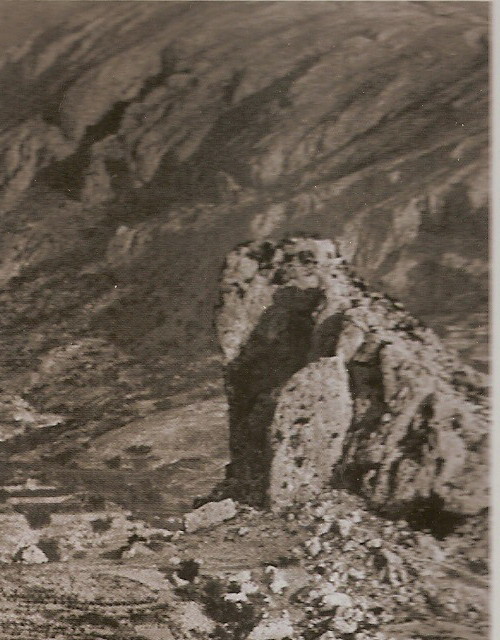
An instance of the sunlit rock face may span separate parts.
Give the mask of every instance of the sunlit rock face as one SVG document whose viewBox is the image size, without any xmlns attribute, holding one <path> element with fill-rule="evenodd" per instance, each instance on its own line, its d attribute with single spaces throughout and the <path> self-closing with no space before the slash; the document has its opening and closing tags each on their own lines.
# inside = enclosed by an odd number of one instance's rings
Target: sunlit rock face
<svg viewBox="0 0 500 640">
<path fill-rule="evenodd" d="M 473 366 L 487 369 L 487 115 L 488 105 L 487 4 L 480 3 L 93 3 L 5 54 L 0 62 L 0 194 L 1 374 L 6 395 L 25 397 L 39 413 L 62 416 L 56 430 L 44 429 L 43 436 L 16 444 L 18 452 L 43 444 L 43 454 L 68 460 L 83 447 L 63 432 L 91 437 L 162 408 L 165 398 L 192 385 L 209 386 L 221 376 L 212 317 L 224 255 L 246 240 L 308 234 L 334 239 L 342 253 L 371 285 L 397 296 Z"/>
<path fill-rule="evenodd" d="M 329 486 L 346 487 L 361 494 L 374 506 L 393 513 L 449 513 L 458 517 L 476 514 L 487 508 L 487 424 L 486 391 L 477 372 L 460 364 L 459 360 L 445 349 L 436 334 L 408 313 L 403 305 L 369 289 L 364 281 L 354 276 L 332 242 L 298 238 L 277 242 L 252 242 L 229 254 L 221 282 L 221 303 L 217 323 L 220 342 L 226 361 L 225 369 L 230 418 L 231 461 L 227 485 L 247 499 L 280 508 L 309 500 Z"/>
</svg>

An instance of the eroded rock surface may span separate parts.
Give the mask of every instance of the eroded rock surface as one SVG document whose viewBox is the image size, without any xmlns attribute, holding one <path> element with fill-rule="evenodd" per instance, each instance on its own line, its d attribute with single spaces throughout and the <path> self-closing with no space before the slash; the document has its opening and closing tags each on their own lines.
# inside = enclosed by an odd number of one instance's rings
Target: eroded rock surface
<svg viewBox="0 0 500 640">
<path fill-rule="evenodd" d="M 221 303 L 218 315 L 218 335 L 226 361 L 225 373 L 230 413 L 230 444 L 232 460 L 228 472 L 228 484 L 248 500 L 280 507 L 307 499 L 329 484 L 354 489 L 382 510 L 417 513 L 422 520 L 447 513 L 450 520 L 482 511 L 487 505 L 486 443 L 487 435 L 486 389 L 480 374 L 464 366 L 442 344 L 434 332 L 407 313 L 401 304 L 368 288 L 364 282 L 353 275 L 331 240 L 297 239 L 274 242 L 255 242 L 243 245 L 229 255 L 221 282 Z"/>
<path fill-rule="evenodd" d="M 270 470 L 269 496 L 273 505 L 288 505 L 291 496 L 299 502 L 314 498 L 329 482 L 332 468 L 341 459 L 343 443 L 352 419 L 352 402 L 349 391 L 348 373 L 342 358 L 322 358 L 300 370 L 292 376 L 280 395 L 272 425 L 271 439 L 277 443 Z"/>
</svg>

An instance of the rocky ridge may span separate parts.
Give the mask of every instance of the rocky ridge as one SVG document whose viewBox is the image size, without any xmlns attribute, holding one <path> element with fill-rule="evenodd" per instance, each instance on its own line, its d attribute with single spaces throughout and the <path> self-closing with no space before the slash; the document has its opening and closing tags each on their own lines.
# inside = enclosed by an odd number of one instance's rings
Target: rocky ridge
<svg viewBox="0 0 500 640">
<path fill-rule="evenodd" d="M 410 315 L 400 303 L 374 291 L 354 275 L 332 241 L 298 238 L 275 242 L 265 241 L 245 244 L 228 255 L 221 282 L 221 298 L 217 322 L 218 335 L 225 359 L 225 379 L 229 405 L 231 462 L 227 482 L 249 500 L 278 509 L 311 499 L 326 486 L 346 487 L 363 495 L 371 504 L 388 512 L 408 513 L 415 509 L 419 518 L 435 520 L 434 527 L 445 526 L 443 519 L 477 514 L 487 509 L 487 437 L 488 429 L 487 390 L 479 374 L 467 367 L 444 348 L 436 334 Z"/>
</svg>

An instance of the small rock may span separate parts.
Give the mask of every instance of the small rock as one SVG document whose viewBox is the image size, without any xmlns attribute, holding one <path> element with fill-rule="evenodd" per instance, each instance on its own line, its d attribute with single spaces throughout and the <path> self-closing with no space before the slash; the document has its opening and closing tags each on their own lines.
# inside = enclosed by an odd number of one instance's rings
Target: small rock
<svg viewBox="0 0 500 640">
<path fill-rule="evenodd" d="M 372 611 L 368 611 L 365 615 L 365 621 L 366 623 L 374 626 L 379 624 L 379 621 L 377 617 Z"/>
<path fill-rule="evenodd" d="M 385 549 L 376 552 L 377 561 L 383 566 L 383 576 L 388 580 L 390 584 L 396 587 L 397 586 L 408 581 L 408 575 L 406 569 L 405 569 L 403 560 L 395 553 Z M 402 587 L 399 592 L 402 593 Z"/>
<path fill-rule="evenodd" d="M 179 619 L 181 629 L 186 633 L 193 632 L 206 637 L 205 634 L 210 634 L 214 631 L 215 623 L 202 612 L 201 606 L 192 601 L 181 604 L 183 610 Z"/>
<path fill-rule="evenodd" d="M 123 552 L 122 557 L 124 559 L 129 559 L 134 557 L 137 555 L 151 555 L 155 552 L 152 550 L 143 543 L 139 542 L 136 542 L 128 549 Z"/>
<path fill-rule="evenodd" d="M 322 548 L 321 543 L 319 537 L 316 536 L 310 539 L 305 542 L 305 546 L 309 556 L 314 558 L 320 553 Z"/>
<path fill-rule="evenodd" d="M 340 583 L 340 575 L 338 571 L 332 571 L 328 579 L 330 583 L 336 586 L 337 588 Z"/>
<path fill-rule="evenodd" d="M 358 570 L 355 568 L 350 568 L 348 572 L 349 577 L 350 577 L 356 580 L 364 580 L 366 576 L 365 572 L 360 570 Z"/>
<path fill-rule="evenodd" d="M 350 534 L 352 527 L 352 522 L 346 519 L 339 519 L 337 522 L 338 531 L 342 537 L 348 537 Z"/>
<path fill-rule="evenodd" d="M 261 621 L 252 631 L 246 640 L 283 640 L 286 638 L 293 638 L 295 633 L 289 617 L 289 613 L 285 611 L 280 617 L 270 617 Z"/>
<path fill-rule="evenodd" d="M 176 587 L 185 587 L 189 585 L 189 581 L 185 580 L 181 578 L 176 574 L 174 573 L 171 577 L 172 582 L 173 582 Z"/>
<path fill-rule="evenodd" d="M 168 626 L 164 625 L 136 625 L 135 628 L 135 632 L 139 634 L 142 637 L 148 640 L 175 640 L 173 635 Z"/>
<path fill-rule="evenodd" d="M 327 522 L 323 522 L 318 525 L 318 526 L 316 530 L 316 535 L 318 536 L 322 536 L 326 534 L 330 531 L 331 527 L 331 523 Z"/>
<path fill-rule="evenodd" d="M 436 562 L 442 562 L 446 560 L 446 554 L 439 546 L 436 540 L 430 535 L 422 534 L 418 534 L 417 540 L 419 547 L 425 552 Z"/>
<path fill-rule="evenodd" d="M 158 528 L 150 532 L 150 538 L 156 541 L 169 541 L 173 538 L 174 532 L 167 529 L 160 529 Z"/>
<path fill-rule="evenodd" d="M 320 636 L 319 640 L 338 640 L 338 637 L 333 631 L 329 630 Z"/>
<path fill-rule="evenodd" d="M 313 511 L 313 515 L 318 518 L 322 518 L 325 516 L 326 512 L 326 507 L 324 504 L 318 505 L 320 506 L 315 507 Z"/>
<path fill-rule="evenodd" d="M 355 620 L 348 620 L 344 618 L 340 617 L 340 618 L 336 617 L 333 621 L 333 625 L 334 630 L 341 634 L 351 634 L 357 631 L 358 624 Z"/>
<path fill-rule="evenodd" d="M 265 572 L 271 575 L 271 580 L 269 586 L 270 590 L 275 594 L 281 594 L 287 587 L 288 589 L 289 584 L 285 576 L 285 572 L 273 566 L 267 566 Z"/>
<path fill-rule="evenodd" d="M 233 603 L 241 602 L 246 603 L 248 602 L 248 598 L 246 593 L 238 592 L 232 592 L 224 595 L 224 600 L 228 602 L 235 602 Z"/>
<path fill-rule="evenodd" d="M 250 530 L 248 527 L 240 527 L 237 532 L 239 536 L 243 536 L 242 537 L 248 534 Z"/>
<path fill-rule="evenodd" d="M 232 499 L 228 498 L 219 502 L 210 502 L 184 516 L 184 524 L 186 532 L 191 533 L 195 532 L 199 530 L 213 526 L 235 517 L 237 512 L 236 505 Z"/>
<path fill-rule="evenodd" d="M 373 539 L 368 541 L 366 545 L 367 547 L 372 548 L 378 548 L 382 547 L 383 543 L 383 541 L 379 538 L 375 538 Z"/>
<path fill-rule="evenodd" d="M 47 563 L 48 559 L 44 552 L 36 545 L 30 545 L 21 550 L 19 555 L 21 562 L 28 564 L 38 564 Z"/>
<path fill-rule="evenodd" d="M 351 522 L 355 524 L 359 524 L 362 520 L 362 515 L 360 511 L 358 510 L 356 511 L 354 511 L 351 515 Z"/>
<path fill-rule="evenodd" d="M 334 547 L 333 546 L 329 541 L 326 541 L 322 543 L 322 547 L 323 551 L 329 554 L 332 553 Z"/>
<path fill-rule="evenodd" d="M 250 570 L 243 570 L 237 573 L 231 574 L 228 578 L 229 583 L 235 583 L 239 585 L 243 584 L 243 583 L 251 581 L 252 577 L 252 574 Z"/>
<path fill-rule="evenodd" d="M 352 606 L 352 599 L 346 594 L 337 591 L 337 590 L 333 584 L 326 582 L 319 589 L 315 589 L 310 596 L 319 597 L 320 601 L 320 606 L 322 610 L 332 610 L 340 607 L 347 608 Z"/>
<path fill-rule="evenodd" d="M 231 594 L 227 594 L 226 600 L 241 601 L 247 601 L 247 595 L 257 593 L 259 590 L 259 586 L 252 579 L 252 575 L 250 570 L 244 570 L 228 577 L 228 583 L 234 586 L 235 584 L 240 590 Z"/>
<path fill-rule="evenodd" d="M 342 593 L 334 593 L 330 594 L 323 595 L 321 603 L 323 609 L 330 610 L 339 607 L 346 607 L 351 606 L 352 602 L 351 598 L 347 595 Z"/>
</svg>

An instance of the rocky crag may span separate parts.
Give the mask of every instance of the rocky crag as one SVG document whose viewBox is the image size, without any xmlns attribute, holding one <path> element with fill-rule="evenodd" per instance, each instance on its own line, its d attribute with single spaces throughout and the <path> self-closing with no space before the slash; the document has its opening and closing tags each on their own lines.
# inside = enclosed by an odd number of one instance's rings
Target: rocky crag
<svg viewBox="0 0 500 640">
<path fill-rule="evenodd" d="M 436 334 L 409 314 L 400 303 L 373 291 L 352 273 L 333 241 L 295 238 L 279 242 L 252 242 L 229 254 L 222 277 L 217 329 L 225 360 L 225 378 L 229 404 L 231 461 L 227 480 L 238 496 L 279 509 L 310 500 L 328 486 L 352 489 L 383 511 L 420 519 L 420 524 L 445 529 L 464 518 L 487 510 L 487 392 L 478 373 L 464 365 L 444 348 Z"/>
<path fill-rule="evenodd" d="M 238 243 L 252 239 L 316 233 L 334 239 L 345 256 L 369 283 L 398 297 L 475 367 L 487 368 L 488 84 L 488 3 L 121 3 L 84 3 L 3 56 L 0 65 L 0 232 L 0 317 L 3 439 L 12 441 L 6 452 L 30 462 L 42 458 L 61 464 L 73 463 L 104 432 L 165 409 L 165 399 L 198 385 L 198 396 L 220 393 L 220 371 L 212 315 L 222 258 Z"/>
</svg>

